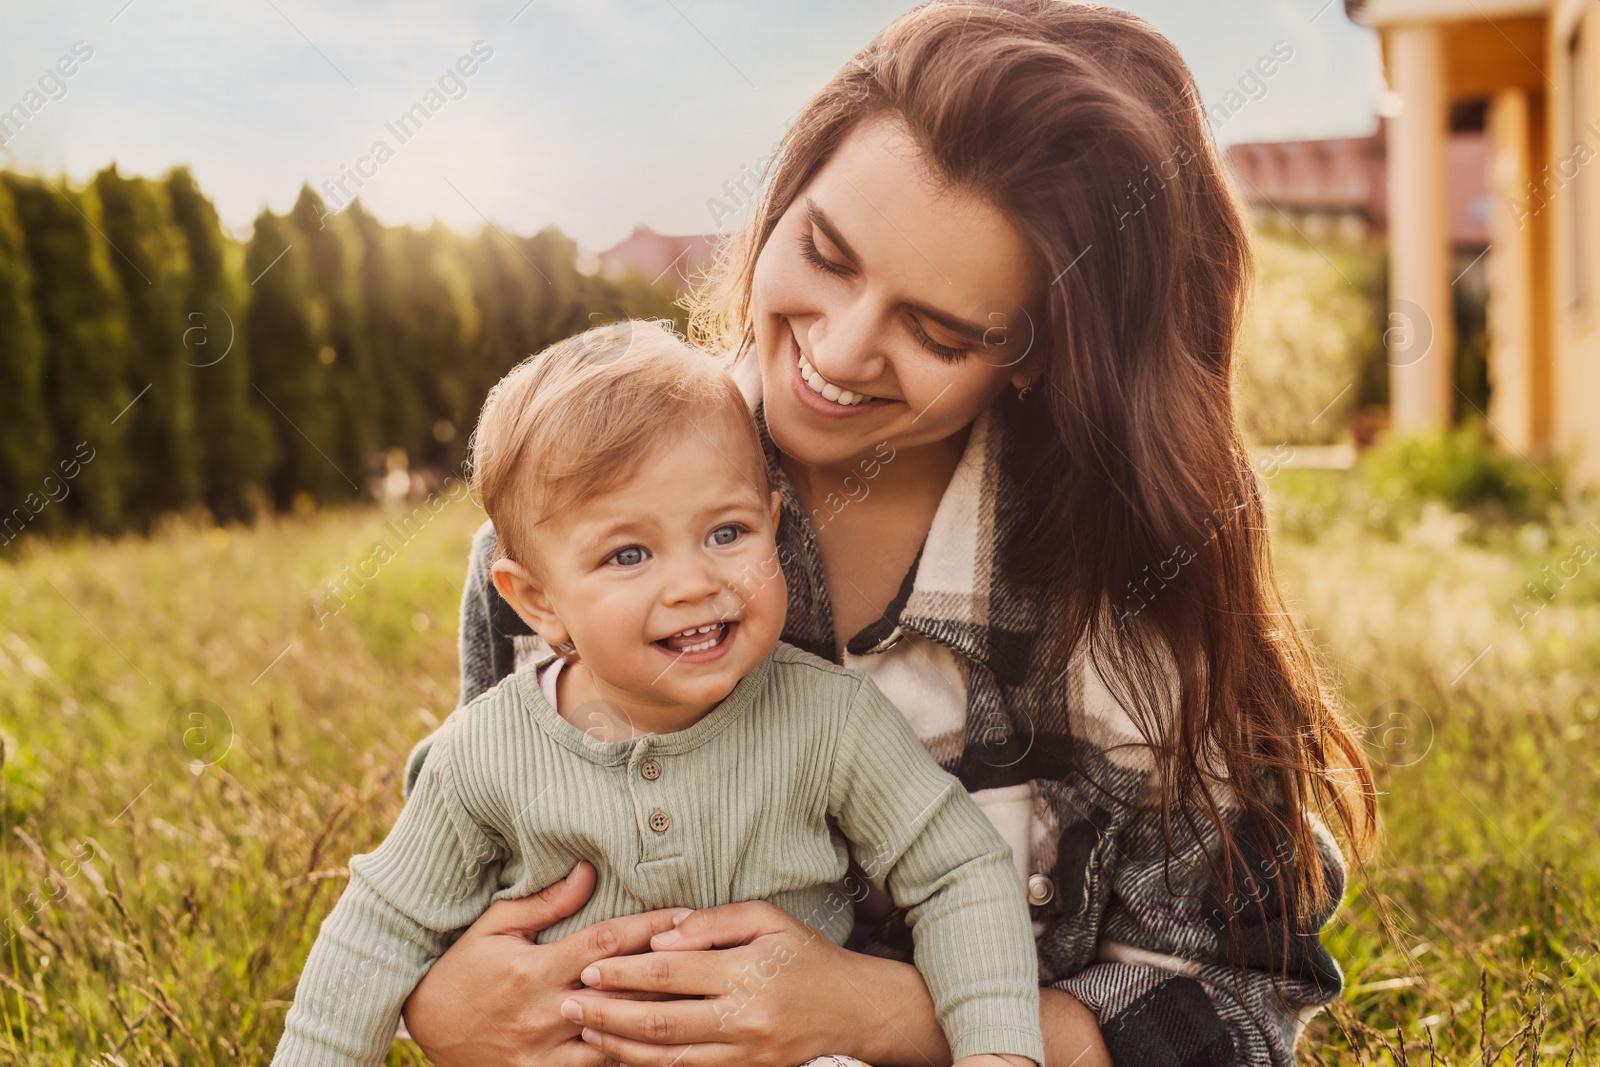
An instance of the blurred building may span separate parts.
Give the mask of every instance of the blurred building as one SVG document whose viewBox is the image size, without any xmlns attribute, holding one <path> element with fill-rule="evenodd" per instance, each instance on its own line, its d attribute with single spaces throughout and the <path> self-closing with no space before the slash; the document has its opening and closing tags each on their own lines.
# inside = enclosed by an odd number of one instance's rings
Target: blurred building
<svg viewBox="0 0 1600 1067">
<path fill-rule="evenodd" d="M 1381 123 L 1378 132 L 1368 137 L 1238 144 L 1226 149 L 1227 161 L 1240 189 L 1258 221 L 1268 225 L 1291 225 L 1313 239 L 1336 235 L 1353 241 L 1387 232 L 1386 132 Z M 1451 245 L 1459 253 L 1474 257 L 1489 244 L 1488 140 L 1483 128 L 1482 109 L 1463 108 L 1454 114 L 1447 146 L 1447 224 Z"/>
<path fill-rule="evenodd" d="M 1452 352 L 1452 209 L 1445 191 L 1451 166 L 1450 117 L 1464 108 L 1481 108 L 1488 153 L 1488 279 L 1490 426 L 1506 445 L 1529 454 L 1557 452 L 1570 457 L 1579 482 L 1600 485 L 1600 422 L 1591 407 L 1600 401 L 1600 322 L 1595 285 L 1600 269 L 1595 160 L 1600 153 L 1600 93 L 1596 81 L 1596 37 L 1600 35 L 1600 10 L 1588 0 L 1344 0 L 1353 21 L 1375 28 L 1381 37 L 1391 116 L 1385 129 L 1390 267 L 1391 415 L 1400 429 L 1444 425 L 1456 404 L 1451 362 L 1438 354 Z"/>
<path fill-rule="evenodd" d="M 630 270 L 647 280 L 672 283 L 680 294 L 690 289 L 700 273 L 713 263 L 718 235 L 669 236 L 656 233 L 647 226 L 638 225 L 626 240 L 599 254 L 603 271 L 609 276 L 616 277 Z"/>
</svg>

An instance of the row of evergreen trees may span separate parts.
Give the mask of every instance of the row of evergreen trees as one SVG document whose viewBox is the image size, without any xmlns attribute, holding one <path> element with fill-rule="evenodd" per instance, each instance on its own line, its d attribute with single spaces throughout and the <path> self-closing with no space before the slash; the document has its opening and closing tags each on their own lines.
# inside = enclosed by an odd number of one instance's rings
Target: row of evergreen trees
<svg viewBox="0 0 1600 1067">
<path fill-rule="evenodd" d="M 412 467 L 459 464 L 480 403 L 491 385 L 521 357 L 588 325 L 626 315 L 673 316 L 672 294 L 631 275 L 618 282 L 579 271 L 576 245 L 553 228 L 525 238 L 490 227 L 470 238 L 443 228 L 384 227 L 356 203 L 333 216 L 309 187 L 286 216 L 262 212 L 246 245 L 224 234 L 215 210 L 184 168 L 159 180 L 122 176 L 112 165 L 81 189 L 61 181 L 0 172 L 0 545 L 28 531 L 148 529 L 157 515 L 203 507 L 220 522 L 249 519 L 258 508 L 355 499 L 364 494 L 380 458 L 402 449 Z"/>
</svg>

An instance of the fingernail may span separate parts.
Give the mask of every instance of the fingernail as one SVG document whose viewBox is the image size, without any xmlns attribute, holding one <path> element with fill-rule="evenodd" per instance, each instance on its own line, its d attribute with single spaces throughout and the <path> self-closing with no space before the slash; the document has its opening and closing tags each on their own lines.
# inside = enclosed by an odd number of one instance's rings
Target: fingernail
<svg viewBox="0 0 1600 1067">
<path fill-rule="evenodd" d="M 580 975 L 580 979 L 584 984 L 592 987 L 598 986 L 601 980 L 601 974 L 598 967 L 591 965 L 583 969 Z"/>
<path fill-rule="evenodd" d="M 573 1022 L 581 1022 L 583 1014 L 581 1003 L 575 999 L 569 998 L 560 1005 L 560 1014 L 566 1019 Z"/>
<path fill-rule="evenodd" d="M 681 940 L 681 934 L 676 929 L 663 932 L 654 936 L 653 940 L 656 944 L 663 945 L 669 945 L 677 943 Z"/>
<path fill-rule="evenodd" d="M 693 914 L 693 909 L 684 909 L 675 913 L 672 918 L 672 922 L 675 927 L 681 924 L 689 915 Z"/>
<path fill-rule="evenodd" d="M 580 1035 L 582 1040 L 590 1044 L 598 1047 L 600 1043 L 599 1035 L 588 1028 L 583 1028 Z"/>
</svg>

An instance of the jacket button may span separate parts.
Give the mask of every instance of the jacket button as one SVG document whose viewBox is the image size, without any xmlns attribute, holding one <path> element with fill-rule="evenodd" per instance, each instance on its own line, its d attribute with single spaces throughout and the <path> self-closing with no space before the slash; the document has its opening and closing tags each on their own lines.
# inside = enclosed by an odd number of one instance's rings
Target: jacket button
<svg viewBox="0 0 1600 1067">
<path fill-rule="evenodd" d="M 1051 879 L 1043 874 L 1033 874 L 1028 881 L 1028 902 L 1034 906 L 1042 906 L 1049 903 L 1054 898 L 1055 888 Z"/>
<path fill-rule="evenodd" d="M 670 818 L 665 812 L 657 810 L 649 816 L 648 823 L 651 829 L 658 833 L 663 833 L 670 827 Z"/>
<path fill-rule="evenodd" d="M 653 759 L 646 759 L 640 765 L 639 770 L 642 777 L 647 780 L 654 781 L 660 777 L 661 773 L 661 766 L 657 760 Z"/>
</svg>

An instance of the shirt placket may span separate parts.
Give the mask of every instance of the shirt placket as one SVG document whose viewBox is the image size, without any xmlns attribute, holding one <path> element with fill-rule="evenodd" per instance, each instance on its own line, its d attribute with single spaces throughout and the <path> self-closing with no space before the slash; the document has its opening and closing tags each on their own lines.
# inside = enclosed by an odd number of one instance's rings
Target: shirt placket
<svg viewBox="0 0 1600 1067">
<path fill-rule="evenodd" d="M 680 802 L 683 793 L 674 784 L 670 760 L 660 752 L 659 737 L 647 735 L 635 740 L 626 767 L 627 788 L 632 805 L 638 838 L 641 873 L 650 872 L 651 879 L 668 874 L 666 868 L 655 866 L 681 859 L 684 853 L 683 845 L 691 818 Z"/>
</svg>

